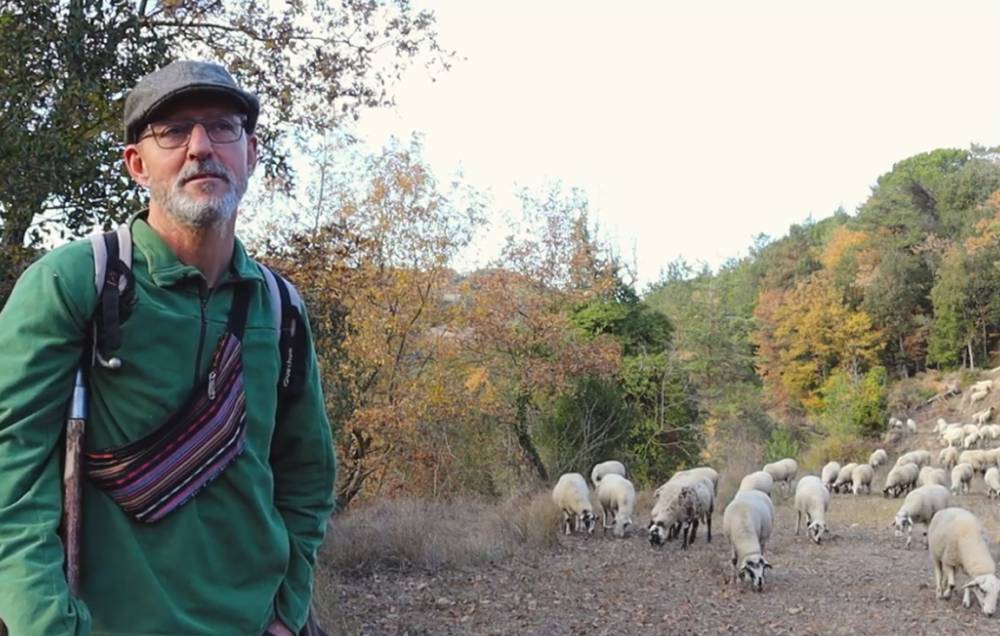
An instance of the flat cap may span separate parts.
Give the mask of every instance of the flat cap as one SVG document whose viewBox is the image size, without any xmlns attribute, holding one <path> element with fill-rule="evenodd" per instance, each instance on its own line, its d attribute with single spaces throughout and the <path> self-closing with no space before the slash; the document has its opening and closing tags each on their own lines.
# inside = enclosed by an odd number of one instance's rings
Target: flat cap
<svg viewBox="0 0 1000 636">
<path fill-rule="evenodd" d="M 156 111 L 178 97 L 197 94 L 213 94 L 227 97 L 240 107 L 246 118 L 246 129 L 249 134 L 254 131 L 259 113 L 259 102 L 256 96 L 240 88 L 225 68 L 217 64 L 198 61 L 176 61 L 143 77 L 129 93 L 125 100 L 124 116 L 125 138 L 126 144 L 136 143 L 140 134 Z"/>
</svg>

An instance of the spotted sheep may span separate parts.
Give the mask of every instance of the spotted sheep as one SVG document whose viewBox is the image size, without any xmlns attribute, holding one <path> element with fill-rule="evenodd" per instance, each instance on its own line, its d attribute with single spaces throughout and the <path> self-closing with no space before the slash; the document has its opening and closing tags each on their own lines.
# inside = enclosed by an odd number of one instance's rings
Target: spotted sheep
<svg viewBox="0 0 1000 636">
<path fill-rule="evenodd" d="M 714 510 L 714 489 L 710 481 L 689 475 L 686 475 L 672 480 L 659 489 L 659 495 L 651 513 L 651 518 L 648 528 L 649 543 L 654 546 L 661 546 L 673 536 L 672 532 L 678 531 L 682 537 L 682 549 L 687 549 L 688 545 L 694 541 L 699 523 L 704 522 L 707 527 L 707 541 L 711 543 L 711 517 Z"/>
</svg>

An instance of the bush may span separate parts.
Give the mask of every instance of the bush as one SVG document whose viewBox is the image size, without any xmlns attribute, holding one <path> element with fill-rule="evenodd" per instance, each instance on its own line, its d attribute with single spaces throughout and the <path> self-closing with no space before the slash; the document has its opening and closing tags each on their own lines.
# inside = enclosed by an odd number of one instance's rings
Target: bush
<svg viewBox="0 0 1000 636">
<path fill-rule="evenodd" d="M 886 372 L 884 367 L 876 366 L 869 370 L 863 377 L 855 379 L 840 369 L 835 370 L 821 387 L 819 407 L 813 414 L 829 433 L 851 436 L 861 435 L 871 437 L 877 436 L 884 430 L 887 417 L 887 409 Z"/>
<path fill-rule="evenodd" d="M 873 449 L 871 441 L 852 435 L 840 433 L 836 433 L 821 439 L 812 445 L 803 455 L 800 463 L 804 469 L 811 471 L 819 471 L 828 461 L 836 461 L 842 464 L 853 462 L 862 463 L 867 461 Z"/>
<path fill-rule="evenodd" d="M 780 428 L 776 428 L 772 432 L 767 444 L 766 451 L 766 462 L 773 462 L 785 458 L 795 458 L 799 456 L 800 448 L 799 442 L 795 440 L 787 430 Z"/>
</svg>

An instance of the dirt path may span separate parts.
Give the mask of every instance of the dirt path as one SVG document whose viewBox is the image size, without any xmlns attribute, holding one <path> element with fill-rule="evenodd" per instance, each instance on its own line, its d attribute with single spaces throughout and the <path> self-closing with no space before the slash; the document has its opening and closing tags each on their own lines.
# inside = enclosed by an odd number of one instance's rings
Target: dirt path
<svg viewBox="0 0 1000 636">
<path fill-rule="evenodd" d="M 906 552 L 888 525 L 902 501 L 874 496 L 835 495 L 829 518 L 833 539 L 818 546 L 794 534 L 795 516 L 790 499 L 778 500 L 776 528 L 767 555 L 774 568 L 761 595 L 727 584 L 729 547 L 722 533 L 721 506 L 715 511 L 713 543 L 706 543 L 701 529 L 696 543 L 685 553 L 675 541 L 658 550 L 651 547 L 643 534 L 625 540 L 602 536 L 561 538 L 558 549 L 534 559 L 519 559 L 483 568 L 434 574 L 387 572 L 339 580 L 338 630 L 343 633 L 384 634 L 726 634 L 927 634 L 1000 633 L 1000 619 L 988 619 L 977 609 L 962 609 L 960 594 L 946 602 L 935 599 L 932 568 L 922 539 L 915 531 L 914 549 Z M 1000 508 L 980 494 L 959 497 L 957 502 L 979 514 L 994 541 L 1000 536 Z M 981 480 L 977 477 L 974 492 L 985 492 Z"/>
</svg>

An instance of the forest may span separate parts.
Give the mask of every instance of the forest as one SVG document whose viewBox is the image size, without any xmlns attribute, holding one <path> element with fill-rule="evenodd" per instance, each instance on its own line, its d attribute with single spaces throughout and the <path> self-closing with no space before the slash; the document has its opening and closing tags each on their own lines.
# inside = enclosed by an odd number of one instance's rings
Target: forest
<svg viewBox="0 0 1000 636">
<path fill-rule="evenodd" d="M 9 2 L 0 13 L 0 243 L 0 303 L 23 268 L 47 248 L 120 222 L 145 202 L 120 168 L 121 97 L 137 78 L 170 59 L 195 55 L 225 62 L 264 98 L 267 109 L 259 134 L 265 158 L 258 192 L 244 203 L 241 234 L 255 255 L 293 279 L 309 306 L 339 460 L 338 502 L 342 509 L 373 499 L 399 496 L 504 498 L 525 484 L 549 484 L 563 471 L 582 471 L 608 456 L 626 460 L 639 487 L 653 485 L 677 468 L 725 458 L 736 449 L 761 458 L 849 453 L 883 432 L 887 419 L 934 398 L 935 389 L 898 381 L 932 372 L 992 367 L 1000 335 L 1000 171 L 996 148 L 933 148 L 885 167 L 862 206 L 793 225 L 782 237 L 758 236 L 745 254 L 717 268 L 673 259 L 650 288 L 637 289 L 632 268 L 603 238 L 585 192 L 561 183 L 516 193 L 520 206 L 512 223 L 500 225 L 490 197 L 451 175 L 435 175 L 422 155 L 421 138 L 395 141 L 373 154 L 352 141 L 350 122 L 372 109 L 391 105 L 394 82 L 414 67 L 445 74 L 454 53 L 439 44 L 434 15 L 401 2 L 347 2 L 337 6 L 264 8 L 252 2 L 104 2 Z M 484 234 L 503 237 L 499 255 L 474 271 L 462 267 L 462 255 Z M 665 210 L 681 219 L 686 210 Z"/>
</svg>

